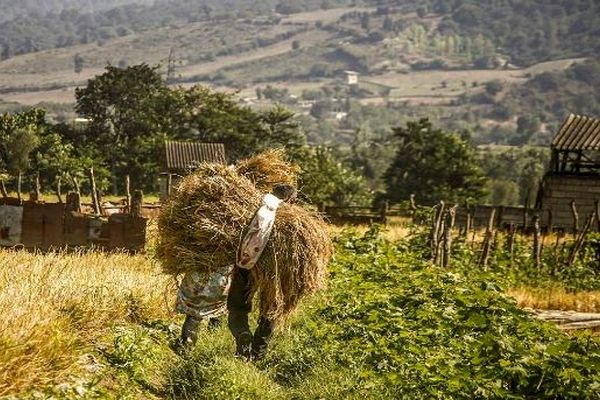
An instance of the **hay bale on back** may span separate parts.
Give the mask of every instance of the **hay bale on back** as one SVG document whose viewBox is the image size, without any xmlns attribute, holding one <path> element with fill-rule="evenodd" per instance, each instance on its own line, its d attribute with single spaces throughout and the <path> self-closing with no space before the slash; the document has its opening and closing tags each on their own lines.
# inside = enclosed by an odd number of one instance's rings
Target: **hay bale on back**
<svg viewBox="0 0 600 400">
<path fill-rule="evenodd" d="M 299 166 L 286 162 L 286 154 L 284 149 L 269 149 L 252 157 L 242 160 L 236 164 L 236 171 L 251 180 L 260 191 L 269 192 L 272 188 L 274 184 L 281 183 L 297 186 L 297 178 L 301 170 Z"/>
<path fill-rule="evenodd" d="M 234 263 L 237 246 L 242 230 L 251 220 L 254 210 L 259 206 L 261 195 L 249 180 L 239 175 L 233 170 L 225 166 L 216 164 L 203 164 L 192 174 L 184 178 L 162 208 L 158 221 L 157 257 L 161 260 L 164 272 L 168 274 L 180 274 L 190 271 L 210 273 L 214 268 Z"/>
<path fill-rule="evenodd" d="M 217 164 L 203 164 L 191 175 L 184 178 L 164 206 L 158 220 L 157 256 L 162 262 L 164 273 L 179 274 L 192 271 L 210 273 L 216 268 L 235 263 L 236 252 L 244 230 L 250 222 L 261 203 L 263 195 L 250 180 L 233 169 Z M 265 251 L 252 271 L 252 278 L 260 300 L 261 314 L 277 319 L 293 310 L 300 299 L 322 287 L 325 283 L 326 267 L 332 253 L 332 245 L 328 233 L 327 226 L 320 216 L 298 205 L 282 204 L 278 210 L 274 228 Z M 278 182 L 266 176 L 260 182 Z M 263 158 L 262 165 L 269 159 Z M 249 172 L 247 163 L 244 171 Z"/>
<path fill-rule="evenodd" d="M 278 210 L 274 228 L 267 246 L 256 266 L 252 271 L 252 278 L 259 290 L 260 308 L 261 314 L 276 319 L 287 314 L 295 309 L 300 299 L 306 295 L 311 294 L 324 287 L 326 280 L 327 266 L 332 254 L 332 245 L 329 235 L 327 225 L 319 215 L 300 206 L 287 204 L 282 204 Z"/>
</svg>

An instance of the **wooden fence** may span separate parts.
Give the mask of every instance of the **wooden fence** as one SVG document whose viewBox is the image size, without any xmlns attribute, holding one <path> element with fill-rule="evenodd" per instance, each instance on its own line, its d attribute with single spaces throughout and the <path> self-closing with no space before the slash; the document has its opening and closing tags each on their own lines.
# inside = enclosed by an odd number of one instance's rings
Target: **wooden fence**
<svg viewBox="0 0 600 400">
<path fill-rule="evenodd" d="M 0 246 L 47 250 L 52 248 L 75 247 L 96 247 L 108 250 L 140 251 L 144 249 L 148 217 L 157 213 L 160 208 L 155 205 L 144 205 L 140 195 L 131 207 L 113 206 L 101 208 L 98 213 L 91 212 L 92 206 L 79 203 L 79 194 L 70 193 L 66 203 L 49 203 L 37 201 L 23 201 L 17 198 L 0 198 Z"/>
</svg>

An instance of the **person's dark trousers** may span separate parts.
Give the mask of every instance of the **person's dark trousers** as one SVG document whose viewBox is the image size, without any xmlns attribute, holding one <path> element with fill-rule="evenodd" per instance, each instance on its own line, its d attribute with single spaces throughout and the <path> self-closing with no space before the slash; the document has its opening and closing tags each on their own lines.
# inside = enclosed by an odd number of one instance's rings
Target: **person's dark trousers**
<svg viewBox="0 0 600 400">
<path fill-rule="evenodd" d="M 252 299 L 254 292 L 250 280 L 250 271 L 238 268 L 236 267 L 232 280 L 227 302 L 228 308 L 228 322 L 229 328 L 236 340 L 237 353 L 247 358 L 262 358 L 266 351 L 268 342 L 275 328 L 275 323 L 264 317 L 260 317 L 257 329 L 253 337 L 250 331 L 248 320 L 248 316 L 252 309 Z"/>
<path fill-rule="evenodd" d="M 272 335 L 275 328 L 275 322 L 268 319 L 264 317 L 261 317 L 254 335 L 252 346 L 252 358 L 257 359 L 263 358 L 266 353 L 268 343 Z"/>
<path fill-rule="evenodd" d="M 230 330 L 236 341 L 236 350 L 237 354 L 247 358 L 251 357 L 252 334 L 249 327 L 248 316 L 252 309 L 252 303 L 253 291 L 250 282 L 250 271 L 235 267 L 232 280 L 227 300 L 228 316 L 228 325 Z"/>
</svg>

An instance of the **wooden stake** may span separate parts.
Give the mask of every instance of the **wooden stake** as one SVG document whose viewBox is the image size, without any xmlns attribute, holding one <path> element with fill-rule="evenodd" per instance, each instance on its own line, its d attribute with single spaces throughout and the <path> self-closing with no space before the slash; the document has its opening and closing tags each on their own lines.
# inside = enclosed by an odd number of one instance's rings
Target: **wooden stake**
<svg viewBox="0 0 600 400">
<path fill-rule="evenodd" d="M 436 211 L 434 215 L 432 227 L 430 234 L 431 256 L 432 262 L 436 263 L 438 258 L 439 242 L 439 237 L 440 229 L 442 222 L 442 218 L 444 211 L 444 202 L 440 201 L 439 205 L 434 208 Z"/>
<path fill-rule="evenodd" d="M 444 248 L 442 263 L 443 268 L 447 268 L 449 264 L 451 256 L 452 236 L 452 232 L 455 222 L 456 212 L 458 205 L 455 205 L 449 209 L 446 214 L 446 218 L 444 230 L 444 239 L 443 250 Z"/>
<path fill-rule="evenodd" d="M 568 261 L 568 267 L 572 267 L 577 257 L 578 252 L 579 252 L 586 237 L 590 229 L 593 222 L 596 218 L 596 214 L 594 209 L 587 220 L 587 221 L 581 234 L 577 237 L 575 242 L 571 250 Z"/>
<path fill-rule="evenodd" d="M 0 179 L 0 191 L 3 197 L 4 198 L 8 198 L 8 193 L 3 179 Z"/>
<path fill-rule="evenodd" d="M 576 206 L 575 200 L 571 200 L 571 201 L 570 205 L 573 218 L 573 235 L 577 235 L 579 231 L 579 217 L 578 212 Z"/>
<path fill-rule="evenodd" d="M 494 230 L 495 212 L 497 211 L 493 207 L 490 212 L 488 223 L 483 244 L 482 252 L 479 264 L 484 270 L 487 270 L 487 266 L 492 245 L 493 244 Z"/>
<path fill-rule="evenodd" d="M 95 215 L 100 215 L 101 211 L 100 209 L 100 205 L 98 200 L 98 196 L 95 178 L 93 167 L 89 170 L 91 185 L 91 193 L 93 206 Z"/>
<path fill-rule="evenodd" d="M 472 211 L 470 203 L 465 205 L 466 210 L 466 214 L 465 229 L 464 234 L 466 239 L 468 240 L 468 235 L 472 228 L 473 221 L 472 216 Z"/>
<path fill-rule="evenodd" d="M 133 192 L 132 201 L 132 205 L 130 214 L 134 217 L 142 217 L 143 196 L 143 192 L 141 190 L 137 190 Z"/>
<path fill-rule="evenodd" d="M 20 171 L 18 172 L 17 181 L 17 197 L 20 203 L 22 200 L 21 194 L 22 180 L 22 172 Z"/>
<path fill-rule="evenodd" d="M 126 175 L 125 181 L 126 197 L 126 213 L 130 213 L 131 211 L 131 205 L 132 199 L 130 189 L 130 176 Z"/>
<path fill-rule="evenodd" d="M 533 235 L 533 256 L 536 269 L 540 270 L 541 266 L 541 251 L 540 228 L 540 220 L 538 215 L 535 215 L 532 220 L 534 230 Z"/>
<path fill-rule="evenodd" d="M 56 181 L 56 194 L 59 203 L 63 203 L 62 197 L 61 186 L 62 182 L 62 178 L 61 176 L 57 176 Z"/>
<path fill-rule="evenodd" d="M 39 172 L 36 173 L 35 182 L 35 194 L 36 200 L 34 201 L 38 201 L 40 200 L 42 196 L 41 193 L 41 189 L 40 176 Z"/>
<path fill-rule="evenodd" d="M 410 196 L 410 213 L 411 219 L 413 224 L 417 224 L 416 223 L 415 219 L 416 217 L 417 208 L 415 200 L 415 196 L 416 195 L 412 194 Z"/>
<path fill-rule="evenodd" d="M 76 213 L 81 213 L 81 200 L 80 195 L 76 192 L 70 192 L 67 196 L 66 210 L 69 211 L 78 212 Z"/>
</svg>

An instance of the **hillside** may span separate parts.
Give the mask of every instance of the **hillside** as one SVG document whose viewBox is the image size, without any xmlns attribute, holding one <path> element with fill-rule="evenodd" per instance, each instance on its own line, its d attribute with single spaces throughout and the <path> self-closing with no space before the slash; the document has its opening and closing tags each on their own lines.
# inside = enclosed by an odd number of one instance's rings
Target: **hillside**
<svg viewBox="0 0 600 400">
<path fill-rule="evenodd" d="M 20 18 L 26 18 L 34 15 L 43 16 L 49 13 L 59 13 L 65 10 L 76 10 L 86 13 L 94 13 L 129 4 L 152 4 L 155 0 L 21 0 L 17 1 L 9 0 L 0 0 L 0 9 L 3 11 L 0 15 L 0 23 Z"/>
<path fill-rule="evenodd" d="M 460 6 L 448 1 L 429 2 L 417 7 L 412 2 L 398 1 L 386 5 L 342 7 L 344 1 L 322 3 L 314 1 L 292 2 L 231 2 L 229 9 L 220 2 L 207 1 L 205 7 L 181 0 L 142 5 L 126 5 L 95 13 L 95 23 L 87 23 L 89 15 L 75 10 L 71 16 L 55 14 L 39 15 L 18 29 L 20 40 L 38 44 L 36 51 L 9 57 L 0 63 L 0 111 L 43 102 L 63 119 L 73 116 L 63 104 L 73 103 L 74 89 L 101 72 L 107 63 L 123 67 L 140 63 L 160 64 L 169 84 L 203 84 L 222 89 L 238 91 L 246 103 L 260 108 L 278 101 L 309 118 L 303 121 L 312 142 L 349 144 L 351 132 L 364 126 L 382 137 L 409 118 L 429 116 L 451 129 L 469 129 L 478 143 L 519 144 L 529 143 L 545 145 L 566 112 L 596 113 L 595 102 L 565 100 L 559 105 L 538 109 L 518 98 L 542 98 L 545 92 L 536 81 L 538 76 L 559 75 L 572 66 L 594 56 L 596 28 L 593 2 L 555 2 L 551 5 L 521 2 L 495 2 L 485 9 L 477 2 L 466 1 Z M 559 84 L 569 90 L 555 90 L 554 96 L 573 98 L 581 91 L 588 92 L 583 83 L 577 84 L 573 73 L 567 73 Z M 70 44 L 58 43 L 55 39 L 69 37 L 55 29 L 77 30 L 78 23 L 84 24 L 90 36 L 85 40 L 75 34 Z M 539 119 L 527 135 L 516 134 L 518 119 L 524 115 Z M 346 69 L 360 72 L 359 85 L 351 87 L 345 84 L 343 73 Z M 1 40 L 12 40 L 11 23 L 0 24 Z M 27 34 L 27 26 L 44 39 L 38 42 Z M 51 18 L 72 18 L 79 22 L 59 23 Z M 531 22 L 520 17 L 524 12 L 534 15 Z M 518 41 L 518 34 L 540 40 Z M 277 91 L 258 98 L 269 86 Z M 100 32 L 111 31 L 99 39 Z"/>
</svg>

